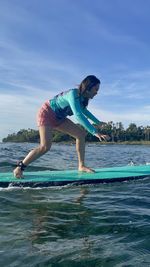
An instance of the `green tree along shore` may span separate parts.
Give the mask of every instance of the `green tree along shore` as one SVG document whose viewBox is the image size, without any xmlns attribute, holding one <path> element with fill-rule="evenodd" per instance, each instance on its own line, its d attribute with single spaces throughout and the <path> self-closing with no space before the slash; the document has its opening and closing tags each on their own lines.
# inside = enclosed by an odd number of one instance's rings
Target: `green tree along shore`
<svg viewBox="0 0 150 267">
<path fill-rule="evenodd" d="M 110 136 L 110 138 L 109 142 L 139 142 L 143 142 L 149 144 L 150 144 L 150 126 L 142 127 L 144 126 L 139 126 L 137 127 L 135 123 L 131 123 L 125 130 L 123 124 L 120 122 L 116 123 L 110 122 L 106 124 L 100 132 L 103 134 L 106 134 Z M 3 138 L 2 142 L 39 142 L 39 135 L 38 130 L 30 129 L 22 129 L 16 133 L 10 134 L 5 138 Z M 74 138 L 68 135 L 54 130 L 53 135 L 53 141 L 56 142 L 73 142 Z M 86 139 L 87 142 L 99 142 L 99 140 L 95 137 L 88 133 Z"/>
</svg>

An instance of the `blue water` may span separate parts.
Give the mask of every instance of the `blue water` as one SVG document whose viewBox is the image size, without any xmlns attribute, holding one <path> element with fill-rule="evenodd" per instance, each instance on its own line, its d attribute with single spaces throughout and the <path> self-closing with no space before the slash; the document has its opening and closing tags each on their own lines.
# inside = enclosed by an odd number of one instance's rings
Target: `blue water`
<svg viewBox="0 0 150 267">
<path fill-rule="evenodd" d="M 0 189 L 0 266 L 20 267 L 78 267 L 82 266 L 91 267 L 129 267 L 134 266 L 139 267 L 150 266 L 150 178 L 144 178 L 146 179 L 127 182 L 84 186 L 71 186 L 42 189 Z M 93 145 L 91 144 L 86 146 L 86 161 L 87 165 L 94 168 L 98 168 L 106 166 L 123 166 L 128 164 L 131 160 L 136 164 L 144 164 L 150 161 L 150 146 L 116 145 Z M 63 169 L 72 169 L 77 168 L 77 159 L 74 145 L 69 145 L 55 144 L 49 152 L 30 166 L 28 170 Z M 0 144 L 0 172 L 12 171 L 16 160 L 23 158 L 29 150 L 33 148 L 36 144 Z"/>
</svg>

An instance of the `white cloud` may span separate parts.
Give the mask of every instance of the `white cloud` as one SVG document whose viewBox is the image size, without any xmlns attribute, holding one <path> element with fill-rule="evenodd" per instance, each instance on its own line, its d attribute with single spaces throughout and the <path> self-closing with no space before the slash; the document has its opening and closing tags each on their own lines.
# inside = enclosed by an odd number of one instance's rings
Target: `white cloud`
<svg viewBox="0 0 150 267">
<path fill-rule="evenodd" d="M 26 129 L 29 128 L 36 128 L 36 114 L 42 103 L 51 97 L 54 92 L 43 92 L 43 90 L 32 89 L 32 93 L 30 87 L 30 97 L 29 95 L 17 94 L 12 95 L 6 94 L 0 94 L 0 123 L 2 126 L 2 128 L 0 132 L 0 139 L 7 136 L 9 134 L 24 128 Z"/>
<path fill-rule="evenodd" d="M 117 112 L 113 112 L 110 110 L 107 111 L 103 109 L 99 109 L 92 106 L 91 105 L 91 110 L 100 120 L 108 122 L 108 121 L 121 122 L 126 126 L 130 124 L 132 122 L 136 123 L 139 125 L 150 125 L 150 110 L 149 108 L 146 113 L 144 110 L 145 109 L 137 109 L 139 108 L 129 111 L 131 110 L 126 110 L 124 111 L 120 110 Z"/>
<path fill-rule="evenodd" d="M 150 105 L 145 106 L 143 107 L 145 111 L 146 110 L 148 112 L 150 112 Z"/>
</svg>

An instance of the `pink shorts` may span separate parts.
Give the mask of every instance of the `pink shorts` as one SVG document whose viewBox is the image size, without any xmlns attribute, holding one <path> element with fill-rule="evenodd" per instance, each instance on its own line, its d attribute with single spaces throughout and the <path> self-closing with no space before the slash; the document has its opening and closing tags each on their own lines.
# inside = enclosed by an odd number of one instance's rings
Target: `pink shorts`
<svg viewBox="0 0 150 267">
<path fill-rule="evenodd" d="M 49 101 L 46 101 L 42 106 L 38 112 L 37 117 L 37 123 L 38 127 L 41 126 L 49 126 L 53 128 L 54 128 L 60 125 L 65 119 L 59 119 L 57 118 L 55 113 L 50 106 L 50 105 Z"/>
</svg>

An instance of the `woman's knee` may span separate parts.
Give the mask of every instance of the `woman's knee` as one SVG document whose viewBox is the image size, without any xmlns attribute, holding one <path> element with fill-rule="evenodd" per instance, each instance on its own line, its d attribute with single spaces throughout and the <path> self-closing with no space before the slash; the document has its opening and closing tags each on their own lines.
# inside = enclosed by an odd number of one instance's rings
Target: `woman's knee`
<svg viewBox="0 0 150 267">
<path fill-rule="evenodd" d="M 86 130 L 82 129 L 81 129 L 78 134 L 77 137 L 77 139 L 82 140 L 80 139 L 85 139 L 85 138 L 87 134 Z"/>
<path fill-rule="evenodd" d="M 41 144 L 40 147 L 41 154 L 42 152 L 43 154 L 49 151 L 51 147 L 51 144 Z"/>
</svg>

